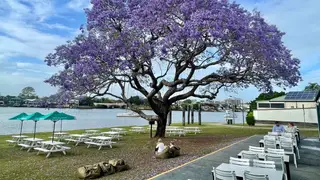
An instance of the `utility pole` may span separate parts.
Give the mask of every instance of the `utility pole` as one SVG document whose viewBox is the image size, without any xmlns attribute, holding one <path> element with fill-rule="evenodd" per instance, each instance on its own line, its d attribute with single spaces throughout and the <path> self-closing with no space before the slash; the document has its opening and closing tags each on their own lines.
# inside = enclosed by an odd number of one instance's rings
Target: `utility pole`
<svg viewBox="0 0 320 180">
<path fill-rule="evenodd" d="M 242 99 L 241 98 L 242 106 L 242 113 L 243 123 L 243 127 L 245 125 L 244 122 L 244 104 Z"/>
</svg>

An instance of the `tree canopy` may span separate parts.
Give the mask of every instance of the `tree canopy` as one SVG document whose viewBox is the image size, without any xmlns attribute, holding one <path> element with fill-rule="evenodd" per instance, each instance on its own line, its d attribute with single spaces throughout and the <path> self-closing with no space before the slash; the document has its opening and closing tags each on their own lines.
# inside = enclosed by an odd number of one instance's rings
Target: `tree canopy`
<svg viewBox="0 0 320 180">
<path fill-rule="evenodd" d="M 37 98 L 37 96 L 34 88 L 29 86 L 24 88 L 23 88 L 20 94 L 19 95 L 20 98 L 26 99 L 30 99 Z"/>
<path fill-rule="evenodd" d="M 89 93 L 93 96 L 109 95 L 119 99 L 128 104 L 131 109 L 147 120 L 154 120 L 153 116 L 147 116 L 140 110 L 132 105 L 128 99 L 126 86 L 146 97 L 152 109 L 158 116 L 157 136 L 163 136 L 167 115 L 172 104 L 190 97 L 214 99 L 222 88 L 245 88 L 252 84 L 260 90 L 271 90 L 273 85 L 282 86 L 294 86 L 300 81 L 299 62 L 283 44 L 282 39 L 284 33 L 278 30 L 276 26 L 267 24 L 258 11 L 250 12 L 235 3 L 230 3 L 225 0 L 208 0 L 204 1 L 192 0 L 93 0 L 91 9 L 86 9 L 87 21 L 86 26 L 81 26 L 82 33 L 74 39 L 63 45 L 57 47 L 54 53 L 49 54 L 45 60 L 49 66 L 64 66 L 64 69 L 46 81 L 54 86 L 60 86 L 64 92 L 80 95 Z M 121 90 L 117 92 L 111 91 L 111 87 L 117 87 Z"/>
<path fill-rule="evenodd" d="M 320 85 L 317 83 L 309 83 L 305 88 L 304 90 L 307 91 L 320 91 Z"/>
</svg>

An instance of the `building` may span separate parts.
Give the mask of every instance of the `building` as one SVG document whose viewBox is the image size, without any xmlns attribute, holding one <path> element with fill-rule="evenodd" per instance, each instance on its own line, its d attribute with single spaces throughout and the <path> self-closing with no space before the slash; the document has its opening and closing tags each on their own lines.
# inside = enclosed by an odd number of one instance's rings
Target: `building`
<svg viewBox="0 0 320 180">
<path fill-rule="evenodd" d="M 312 123 L 317 124 L 319 120 L 320 114 L 319 110 L 318 110 L 317 106 L 319 106 L 320 100 L 320 91 L 300 91 L 298 92 L 290 92 L 283 96 L 269 100 L 263 101 L 257 101 L 257 110 L 254 110 L 254 116 L 257 121 L 273 121 L 291 122 L 308 123 Z"/>
<path fill-rule="evenodd" d="M 242 102 L 242 100 L 238 98 L 227 98 L 229 99 L 225 99 L 224 102 L 225 104 L 232 105 L 241 106 Z"/>
<path fill-rule="evenodd" d="M 302 91 L 298 92 L 290 92 L 283 96 L 275 98 L 270 100 L 262 101 L 257 101 L 257 108 L 258 110 L 267 109 L 284 109 L 303 108 L 315 108 L 320 99 L 320 97 L 319 99 L 320 93 L 317 91 Z"/>
</svg>

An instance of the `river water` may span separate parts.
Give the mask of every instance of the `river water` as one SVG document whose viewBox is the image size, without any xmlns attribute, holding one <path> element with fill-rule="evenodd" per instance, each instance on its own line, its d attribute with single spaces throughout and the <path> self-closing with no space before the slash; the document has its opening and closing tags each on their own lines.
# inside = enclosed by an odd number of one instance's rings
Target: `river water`
<svg viewBox="0 0 320 180">
<path fill-rule="evenodd" d="M 116 117 L 117 114 L 127 112 L 123 109 L 52 109 L 48 110 L 43 108 L 20 108 L 4 107 L 0 107 L 0 135 L 7 134 L 15 134 L 19 133 L 20 121 L 12 120 L 7 120 L 10 118 L 22 112 L 29 114 L 36 112 L 44 114 L 50 113 L 54 111 L 62 111 L 68 114 L 75 116 L 77 120 L 67 121 L 63 121 L 63 130 L 67 130 L 86 129 L 94 128 L 113 127 L 117 126 L 148 125 L 147 121 L 138 117 Z M 223 112 L 202 112 L 202 122 L 216 122 L 225 123 L 224 117 L 225 113 Z M 53 125 L 52 121 L 39 121 L 37 124 L 37 132 L 43 132 L 52 131 Z M 172 116 L 172 123 L 182 123 L 182 111 L 173 111 Z M 24 121 L 23 133 L 28 133 L 33 132 L 34 121 Z M 235 121 L 237 123 L 242 123 L 242 113 L 237 111 L 236 115 L 237 117 Z M 198 120 L 198 112 L 195 112 L 195 122 L 199 121 Z M 55 130 L 60 130 L 60 122 L 58 122 Z M 153 111 L 144 111 L 148 114 L 153 114 Z M 187 120 L 187 112 L 186 114 L 186 122 Z"/>
</svg>

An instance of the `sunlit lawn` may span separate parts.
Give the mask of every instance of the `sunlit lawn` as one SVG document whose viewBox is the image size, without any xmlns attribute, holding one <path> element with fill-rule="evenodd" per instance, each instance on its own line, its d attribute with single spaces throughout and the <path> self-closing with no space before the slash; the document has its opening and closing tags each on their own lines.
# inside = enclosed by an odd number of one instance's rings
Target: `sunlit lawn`
<svg viewBox="0 0 320 180">
<path fill-rule="evenodd" d="M 231 127 L 205 124 L 201 126 L 202 134 L 189 134 L 184 137 L 170 137 L 163 139 L 166 144 L 173 139 L 177 139 L 177 143 L 181 148 L 182 157 L 166 160 L 160 160 L 154 159 L 153 151 L 155 146 L 156 139 L 149 139 L 149 132 L 142 134 L 138 134 L 130 132 L 111 149 L 106 147 L 99 151 L 98 148 L 94 147 L 88 149 L 83 144 L 76 147 L 72 144 L 66 145 L 72 148 L 65 157 L 62 153 L 54 153 L 47 159 L 43 153 L 37 156 L 35 151 L 29 152 L 25 150 L 21 150 L 17 147 L 10 146 L 4 141 L 12 136 L 0 136 L 0 180 L 29 179 L 33 179 L 37 180 L 44 179 L 78 179 L 75 174 L 78 167 L 88 164 L 96 163 L 114 158 L 119 158 L 123 159 L 131 166 L 130 170 L 109 176 L 106 176 L 102 179 L 144 179 L 155 175 L 164 171 L 211 152 L 244 138 L 256 134 L 266 134 L 269 130 L 256 127 Z M 317 136 L 318 131 L 305 131 L 302 129 L 301 136 Z M 47 133 L 37 133 L 36 137 L 46 139 L 51 135 L 50 131 Z M 69 133 L 83 133 L 83 130 L 77 130 L 75 131 L 69 131 Z M 108 128 L 104 128 L 100 131 L 108 131 Z M 192 127 L 197 125 L 188 125 Z M 31 137 L 33 134 L 27 134 Z"/>
</svg>

